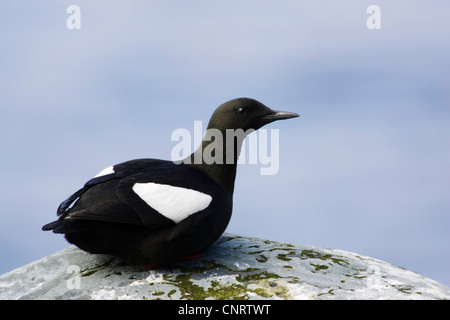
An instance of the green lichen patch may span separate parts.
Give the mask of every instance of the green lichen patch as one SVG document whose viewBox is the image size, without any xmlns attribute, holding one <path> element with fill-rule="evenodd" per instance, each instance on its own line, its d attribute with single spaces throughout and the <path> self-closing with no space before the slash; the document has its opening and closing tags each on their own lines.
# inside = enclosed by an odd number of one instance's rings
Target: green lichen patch
<svg viewBox="0 0 450 320">
<path fill-rule="evenodd" d="M 414 293 L 413 291 L 415 287 L 412 285 L 400 284 L 402 285 L 392 285 L 392 287 L 401 292 L 406 294 L 410 294 Z"/>
<path fill-rule="evenodd" d="M 115 260 L 115 258 L 113 258 L 109 260 L 102 264 L 96 264 L 93 266 L 86 267 L 85 269 L 81 270 L 80 271 L 80 276 L 83 277 L 88 277 L 94 274 L 99 271 L 104 269 L 110 266 L 111 262 Z"/>
<path fill-rule="evenodd" d="M 314 273 L 315 272 L 319 272 L 317 271 L 325 270 L 329 268 L 329 266 L 316 264 L 311 263 L 310 265 L 314 267 L 315 267 Z"/>
<path fill-rule="evenodd" d="M 265 279 L 257 282 L 257 285 L 260 287 L 253 290 L 253 292 L 264 298 L 271 298 L 275 296 L 285 299 L 293 299 L 293 298 L 289 293 L 288 284 L 284 282 L 280 281 L 275 282 L 270 280 Z"/>
<path fill-rule="evenodd" d="M 274 273 L 273 273 L 266 271 L 260 271 L 260 270 L 257 272 L 247 273 L 243 273 L 239 274 L 236 278 L 237 281 L 246 283 L 254 281 L 256 281 L 264 279 L 276 279 L 280 278 L 280 276 Z"/>
<path fill-rule="evenodd" d="M 177 287 L 182 299 L 193 300 L 203 300 L 210 298 L 222 300 L 222 299 L 233 300 L 248 299 L 248 289 L 245 285 L 234 283 L 222 283 L 216 280 L 211 280 L 208 286 L 196 284 L 189 274 L 179 274 L 174 280 L 169 279 L 167 282 Z M 174 295 L 173 289 L 170 295 Z"/>
<path fill-rule="evenodd" d="M 255 258 L 256 261 L 262 263 L 264 263 L 268 261 L 269 259 L 270 258 L 266 256 L 261 254 L 258 258 Z"/>
<path fill-rule="evenodd" d="M 169 299 L 170 298 L 171 298 L 173 294 L 174 294 L 178 291 L 174 289 L 173 289 L 169 291 L 167 295 Z"/>
<path fill-rule="evenodd" d="M 276 256 L 279 260 L 286 261 L 291 261 L 292 259 L 286 256 L 289 254 L 279 254 Z"/>
<path fill-rule="evenodd" d="M 211 260 L 200 260 L 201 264 L 193 265 L 189 267 L 181 267 L 178 274 L 173 272 L 163 275 L 163 283 L 172 285 L 175 289 L 181 299 L 193 299 L 197 300 L 210 299 L 246 299 L 257 296 L 264 298 L 272 297 L 275 295 L 282 297 L 287 297 L 288 288 L 276 282 L 282 278 L 279 274 L 260 268 L 251 267 L 243 268 L 237 264 L 232 266 Z M 262 255 L 257 258 L 262 264 L 270 258 L 266 256 Z M 169 291 L 171 298 L 176 292 Z"/>
<path fill-rule="evenodd" d="M 334 295 L 333 291 L 336 289 L 331 289 L 326 292 L 319 293 L 317 296 L 319 297 L 325 295 Z"/>
<path fill-rule="evenodd" d="M 348 261 L 342 258 L 339 258 L 330 254 L 325 254 L 312 250 L 302 250 L 301 252 L 300 259 L 304 260 L 305 259 L 312 259 L 329 260 L 333 263 L 335 263 L 339 265 L 348 265 L 349 263 Z"/>
</svg>

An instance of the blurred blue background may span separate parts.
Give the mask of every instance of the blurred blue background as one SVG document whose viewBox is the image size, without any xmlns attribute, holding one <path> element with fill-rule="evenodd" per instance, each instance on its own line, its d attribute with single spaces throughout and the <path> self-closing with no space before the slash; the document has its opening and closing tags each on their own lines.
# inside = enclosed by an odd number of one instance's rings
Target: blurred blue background
<svg viewBox="0 0 450 320">
<path fill-rule="evenodd" d="M 0 2 L 0 124 L 1 142 L 0 175 L 0 274 L 69 246 L 62 236 L 40 231 L 42 225 L 53 220 L 58 204 L 106 166 L 128 160 L 145 157 L 169 159 L 175 143 L 169 139 L 174 129 L 181 128 L 193 129 L 193 120 L 208 121 L 215 107 L 230 99 L 243 96 L 254 98 L 275 109 L 298 112 L 301 118 L 270 124 L 267 129 L 280 129 L 280 166 L 277 175 L 262 176 L 258 165 L 245 164 L 238 167 L 232 220 L 226 232 L 280 241 L 307 244 L 347 250 L 381 259 L 419 273 L 450 286 L 450 76 L 450 1 L 427 1 L 260 1 L 12 1 Z M 378 4 L 381 10 L 381 30 L 369 30 L 366 26 L 367 6 Z M 81 30 L 68 30 L 66 9 L 72 3 L 81 8 Z"/>
</svg>

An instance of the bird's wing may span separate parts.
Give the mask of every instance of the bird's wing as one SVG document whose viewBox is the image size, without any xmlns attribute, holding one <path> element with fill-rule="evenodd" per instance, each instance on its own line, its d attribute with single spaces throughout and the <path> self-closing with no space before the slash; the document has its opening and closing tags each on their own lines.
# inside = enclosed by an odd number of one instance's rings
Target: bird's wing
<svg viewBox="0 0 450 320">
<path fill-rule="evenodd" d="M 206 175 L 181 165 L 176 165 L 169 161 L 150 159 L 138 159 L 115 165 L 110 171 L 106 170 L 104 175 L 97 176 L 87 182 L 84 187 L 65 200 L 58 208 L 58 215 L 65 219 L 83 219 L 138 224 L 143 225 L 151 229 L 157 229 L 172 226 L 193 214 L 207 208 L 212 199 L 202 182 L 209 179 Z"/>
<path fill-rule="evenodd" d="M 183 171 L 183 175 L 177 175 L 179 169 L 174 172 L 167 172 L 174 175 L 169 179 L 161 179 L 160 175 L 156 176 L 151 173 L 147 173 L 135 175 L 121 181 L 117 191 L 119 198 L 139 215 L 144 225 L 152 225 L 161 219 L 165 222 L 168 218 L 172 223 L 178 223 L 190 216 L 207 208 L 212 200 L 212 196 L 205 192 L 197 190 L 192 184 L 188 184 Z M 153 215 L 156 211 L 157 215 Z"/>
<path fill-rule="evenodd" d="M 117 174 L 113 173 L 108 174 L 92 178 L 85 184 L 83 188 L 80 189 L 65 200 L 60 204 L 57 210 L 57 216 L 61 216 L 70 211 L 83 194 L 94 186 L 114 179 L 115 179 Z"/>
</svg>

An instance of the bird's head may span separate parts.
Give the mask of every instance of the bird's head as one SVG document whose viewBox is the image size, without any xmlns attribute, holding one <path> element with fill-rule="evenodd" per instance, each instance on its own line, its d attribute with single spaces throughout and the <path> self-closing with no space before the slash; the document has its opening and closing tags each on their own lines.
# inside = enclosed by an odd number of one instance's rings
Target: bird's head
<svg viewBox="0 0 450 320">
<path fill-rule="evenodd" d="M 256 130 L 267 124 L 277 120 L 282 120 L 297 117 L 300 115 L 291 112 L 277 111 L 271 109 L 256 100 L 248 98 L 237 98 L 224 103 L 215 110 L 209 122 L 208 128 L 215 128 L 224 131 L 227 129 L 242 129 L 245 131 L 252 129 Z"/>
</svg>

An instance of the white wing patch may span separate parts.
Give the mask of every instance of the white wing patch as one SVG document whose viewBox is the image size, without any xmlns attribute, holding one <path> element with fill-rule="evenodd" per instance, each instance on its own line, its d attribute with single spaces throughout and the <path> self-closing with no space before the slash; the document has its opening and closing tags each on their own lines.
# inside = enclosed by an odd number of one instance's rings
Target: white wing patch
<svg viewBox="0 0 450 320">
<path fill-rule="evenodd" d="M 95 176 L 94 177 L 94 178 L 102 176 L 113 173 L 115 173 L 114 169 L 112 168 L 115 166 L 110 166 L 106 168 L 101 171 Z"/>
<path fill-rule="evenodd" d="M 210 195 L 194 190 L 162 184 L 151 183 L 137 183 L 133 185 L 133 191 L 151 207 L 164 216 L 170 219 L 176 223 L 180 222 L 189 216 L 208 207 L 213 198 Z"/>
</svg>

